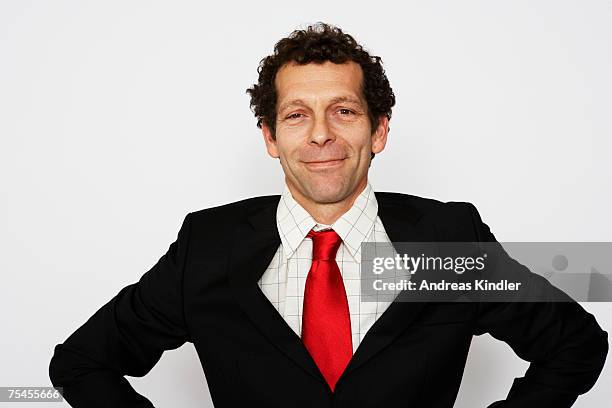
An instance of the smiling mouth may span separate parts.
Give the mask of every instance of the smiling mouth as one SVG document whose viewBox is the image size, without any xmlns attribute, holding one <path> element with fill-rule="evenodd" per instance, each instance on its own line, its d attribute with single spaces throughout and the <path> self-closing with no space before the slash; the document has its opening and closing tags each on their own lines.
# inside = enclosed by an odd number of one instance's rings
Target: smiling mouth
<svg viewBox="0 0 612 408">
<path fill-rule="evenodd" d="M 319 161 L 304 162 L 305 166 L 309 168 L 314 170 L 321 169 L 326 169 L 335 167 L 341 165 L 344 161 L 346 159 L 337 159 L 333 160 Z"/>
</svg>

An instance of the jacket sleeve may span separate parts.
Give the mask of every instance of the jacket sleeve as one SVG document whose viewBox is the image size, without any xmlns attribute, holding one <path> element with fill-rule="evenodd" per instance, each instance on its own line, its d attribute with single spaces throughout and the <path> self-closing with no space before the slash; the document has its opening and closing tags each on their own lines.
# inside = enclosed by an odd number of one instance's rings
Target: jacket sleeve
<svg viewBox="0 0 612 408">
<path fill-rule="evenodd" d="M 117 295 L 104 305 L 62 343 L 56 346 L 49 367 L 49 376 L 54 387 L 61 387 L 62 396 L 71 406 L 87 408 L 118 407 L 148 408 L 153 406 L 149 400 L 135 391 L 124 376 L 145 376 L 159 360 L 164 350 L 176 349 L 190 339 L 184 318 L 182 292 L 183 273 L 189 248 L 190 218 L 189 213 L 185 218 L 176 240 L 154 266 L 135 283 L 122 288 Z"/>
<path fill-rule="evenodd" d="M 519 276 L 519 280 L 527 283 L 528 299 L 543 299 L 543 301 L 484 302 L 480 303 L 474 334 L 490 333 L 496 339 L 506 342 L 520 358 L 530 362 L 530 366 L 523 377 L 515 379 L 505 400 L 493 403 L 489 408 L 522 408 L 526 407 L 551 408 L 571 407 L 579 395 L 591 389 L 602 370 L 608 350 L 607 332 L 603 331 L 593 316 L 543 277 L 532 272 L 528 268 L 513 260 L 497 243 L 504 271 Z M 496 242 L 495 238 L 473 205 L 468 203 L 479 242 Z M 544 301 L 544 299 L 557 299 L 557 301 Z M 562 297 L 566 301 L 558 301 Z"/>
</svg>

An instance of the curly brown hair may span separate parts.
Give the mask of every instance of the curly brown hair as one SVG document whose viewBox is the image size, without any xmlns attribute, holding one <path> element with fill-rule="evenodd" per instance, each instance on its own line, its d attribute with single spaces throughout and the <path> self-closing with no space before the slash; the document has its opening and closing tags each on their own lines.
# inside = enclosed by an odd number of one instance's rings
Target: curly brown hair
<svg viewBox="0 0 612 408">
<path fill-rule="evenodd" d="M 304 30 L 295 30 L 287 37 L 282 39 L 276 43 L 273 54 L 261 59 L 258 69 L 259 76 L 258 83 L 245 91 L 251 95 L 250 107 L 257 119 L 257 125 L 260 129 L 263 121 L 270 129 L 274 138 L 275 132 L 277 94 L 274 83 L 277 72 L 286 63 L 293 62 L 303 65 L 311 62 L 320 63 L 328 61 L 338 64 L 353 61 L 361 66 L 363 74 L 362 91 L 367 103 L 368 115 L 372 133 L 376 129 L 381 115 L 386 115 L 390 120 L 395 101 L 395 97 L 384 71 L 381 58 L 377 56 L 372 56 L 350 35 L 343 32 L 340 28 L 321 22 L 311 25 Z"/>
</svg>

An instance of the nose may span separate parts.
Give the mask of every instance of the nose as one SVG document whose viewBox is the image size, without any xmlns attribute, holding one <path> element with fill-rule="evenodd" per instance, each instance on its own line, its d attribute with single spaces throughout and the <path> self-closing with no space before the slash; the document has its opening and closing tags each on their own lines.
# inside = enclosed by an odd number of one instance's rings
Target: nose
<svg viewBox="0 0 612 408">
<path fill-rule="evenodd" d="M 323 115 L 322 117 L 320 116 L 313 121 L 313 125 L 309 137 L 309 143 L 321 146 L 325 145 L 327 142 L 335 140 L 335 136 L 333 132 L 330 128 L 327 118 Z"/>
</svg>

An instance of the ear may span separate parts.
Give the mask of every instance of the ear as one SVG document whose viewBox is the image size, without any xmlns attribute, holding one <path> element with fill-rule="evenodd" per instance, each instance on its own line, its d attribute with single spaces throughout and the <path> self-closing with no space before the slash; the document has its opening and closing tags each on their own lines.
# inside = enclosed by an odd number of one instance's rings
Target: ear
<svg viewBox="0 0 612 408">
<path fill-rule="evenodd" d="M 268 127 L 266 123 L 262 121 L 261 126 L 262 134 L 266 145 L 267 151 L 270 156 L 274 158 L 279 158 L 278 146 L 276 140 L 272 137 L 272 133 L 270 128 Z"/>
<path fill-rule="evenodd" d="M 372 146 L 371 148 L 373 153 L 377 154 L 381 152 L 385 148 L 387 140 L 389 120 L 386 115 L 381 115 L 379 118 L 379 123 L 377 127 L 372 135 Z"/>
</svg>

